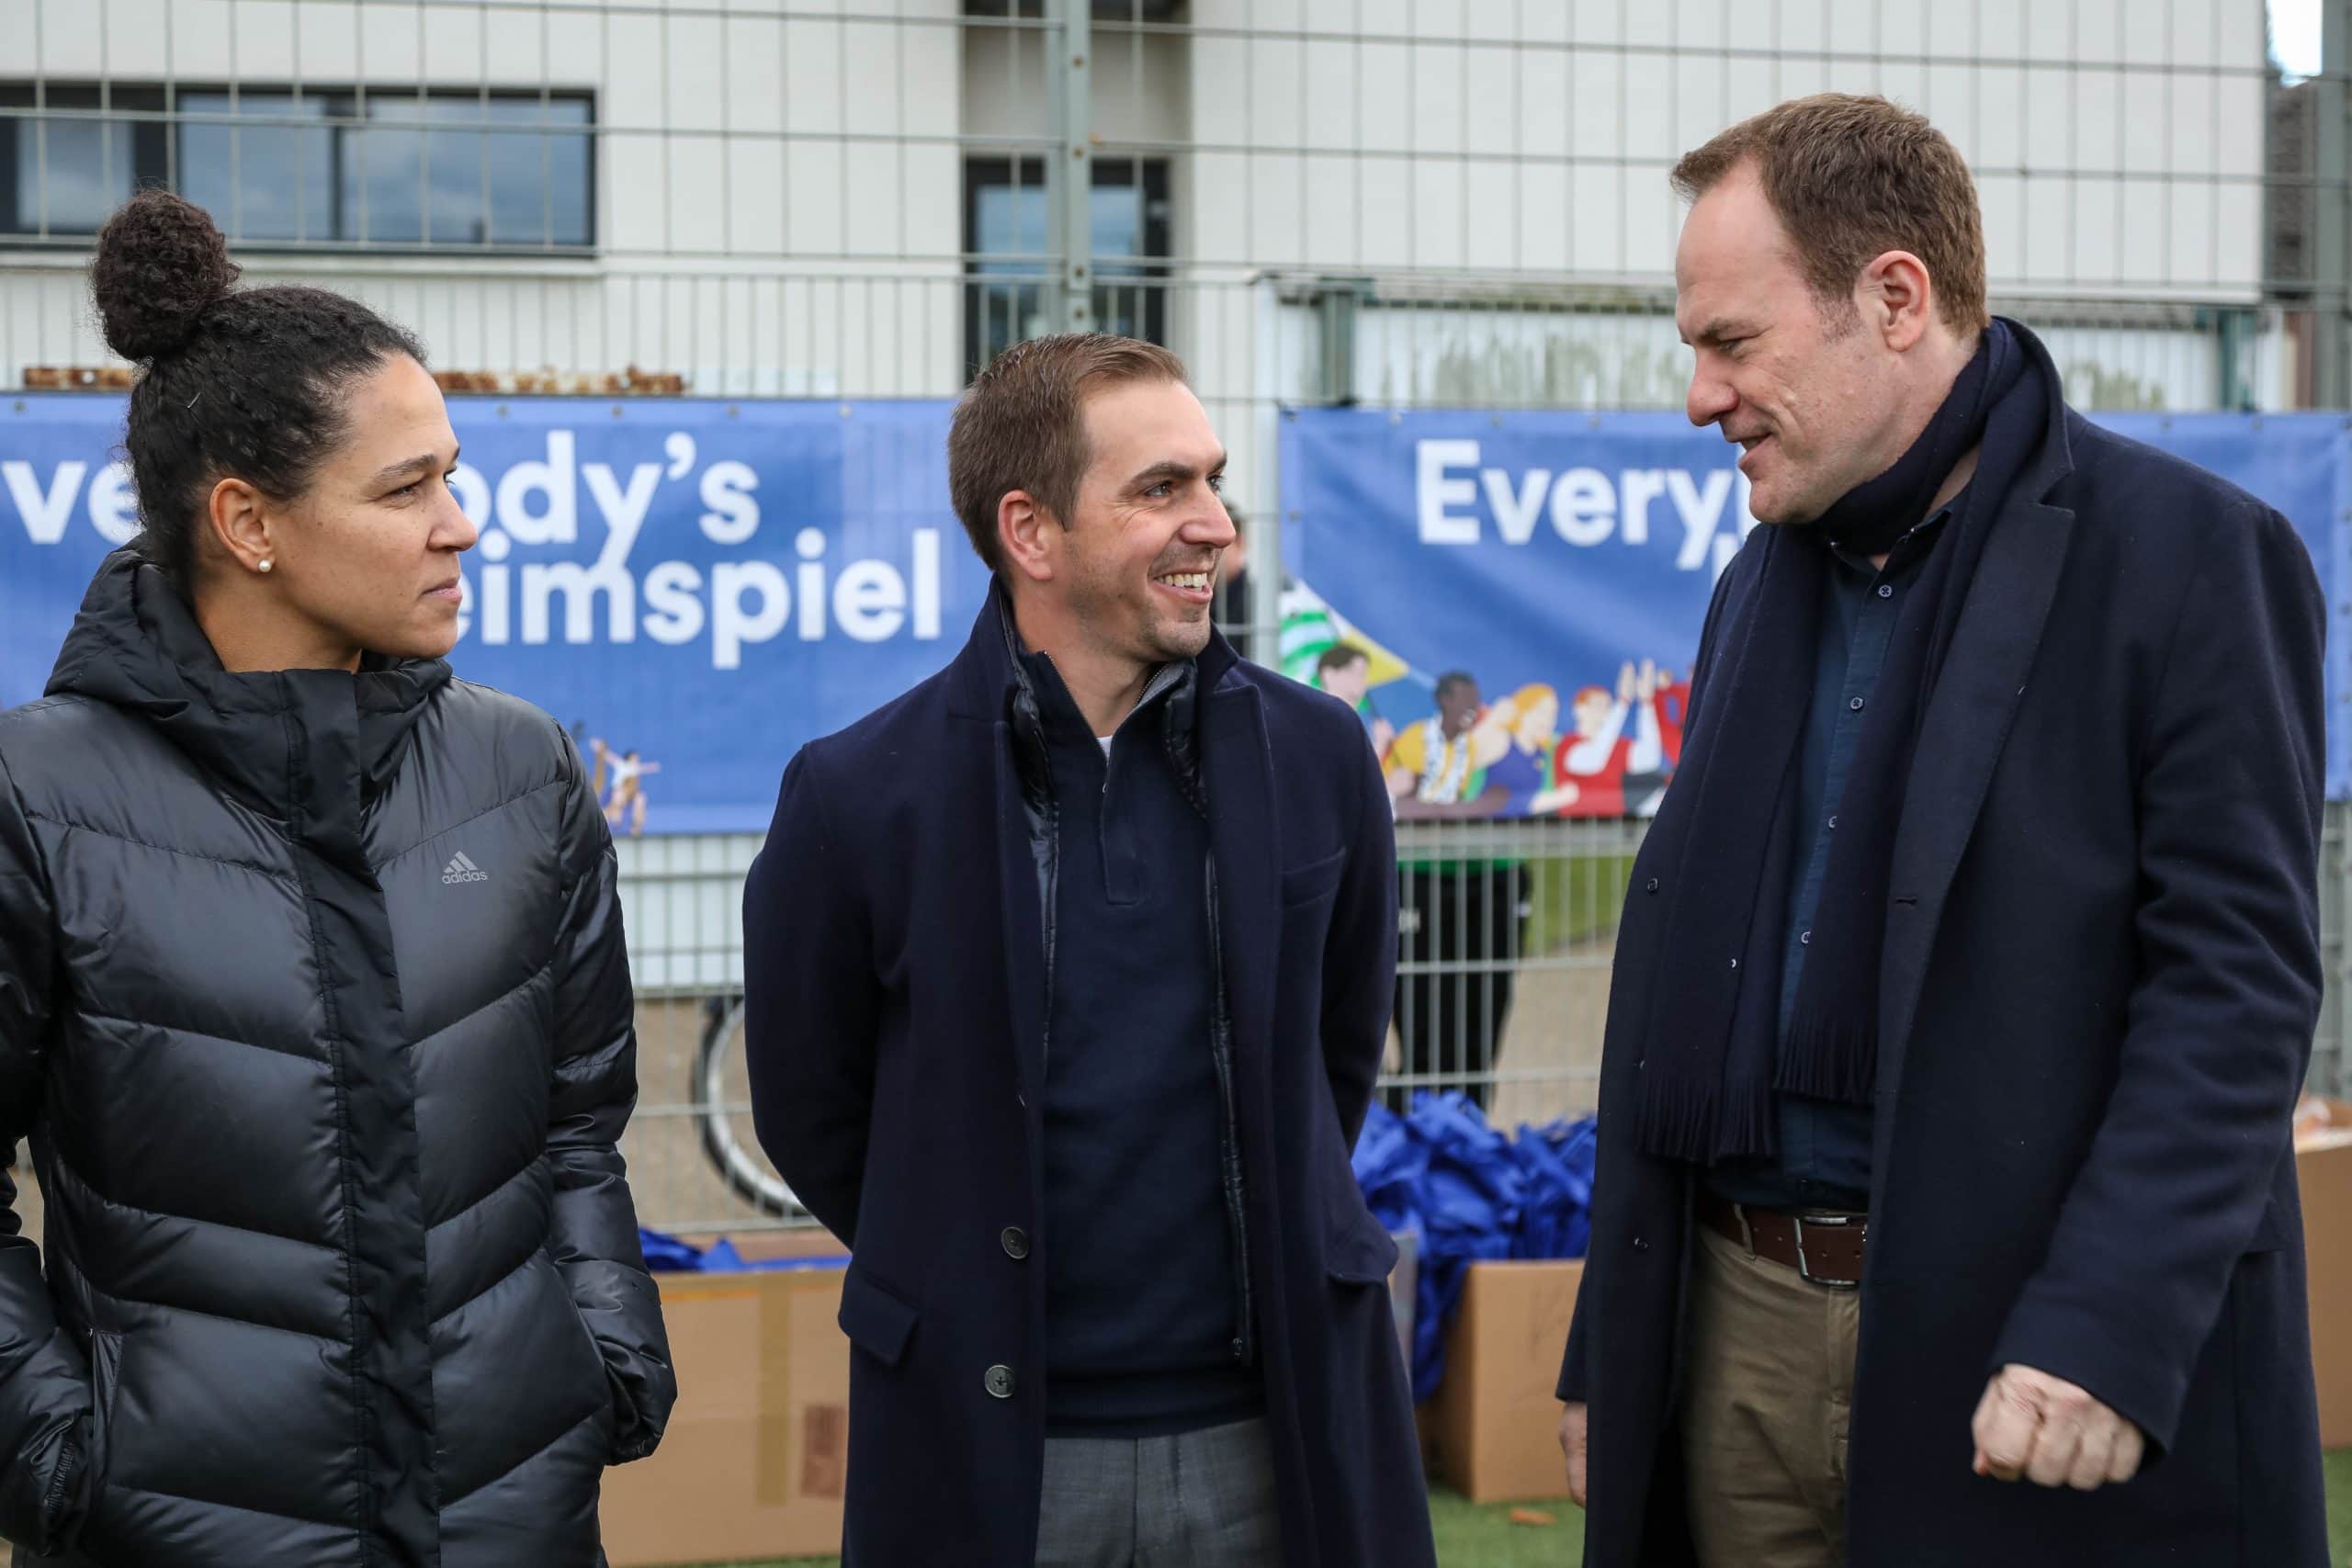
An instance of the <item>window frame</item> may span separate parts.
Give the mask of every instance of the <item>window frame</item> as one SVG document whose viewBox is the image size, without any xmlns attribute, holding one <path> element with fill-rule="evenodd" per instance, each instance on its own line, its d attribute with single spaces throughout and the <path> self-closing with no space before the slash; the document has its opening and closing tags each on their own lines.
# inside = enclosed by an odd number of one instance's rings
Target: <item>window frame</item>
<svg viewBox="0 0 2352 1568">
<path fill-rule="evenodd" d="M 1090 260 L 1098 326 L 1108 317 L 1098 306 L 1103 295 L 1133 288 L 1140 297 L 1138 332 L 1147 341 L 1166 345 L 1170 262 L 1173 239 L 1172 159 L 1104 152 L 1093 161 L 1090 189 L 1113 188 L 1135 191 L 1140 205 L 1138 239 L 1141 248 L 1133 257 L 1094 256 Z M 964 333 L 965 379 L 976 375 L 985 363 L 987 314 L 977 307 L 990 285 L 1045 288 L 1055 283 L 1053 256 L 1037 257 L 1038 276 L 1016 272 L 996 276 L 979 270 L 981 265 L 998 257 L 1019 264 L 1022 253 L 991 253 L 979 249 L 980 200 L 983 190 L 1043 190 L 1046 186 L 1045 159 L 1040 155 L 1008 152 L 967 153 L 963 163 Z"/>
<path fill-rule="evenodd" d="M 435 240 L 427 235 L 413 240 L 348 234 L 302 238 L 251 236 L 231 232 L 228 214 L 214 214 L 238 254 L 406 255 L 494 259 L 593 258 L 599 254 L 602 219 L 598 94 L 584 88 L 369 87 L 363 84 L 320 85 L 194 81 L 123 84 L 0 80 L 0 252 L 87 248 L 96 230 L 13 228 L 21 212 L 18 140 L 36 125 L 29 113 L 44 109 L 95 115 L 130 132 L 130 190 L 157 186 L 183 191 L 184 98 L 207 96 L 324 103 L 328 109 L 320 118 L 243 117 L 228 124 L 205 112 L 206 125 L 283 132 L 314 128 L 327 134 L 328 214 L 334 228 L 356 227 L 356 202 L 348 191 L 367 175 L 345 181 L 345 137 L 372 127 L 374 105 L 427 100 L 583 105 L 586 118 L 575 126 L 503 128 L 483 119 L 407 122 L 395 113 L 385 129 L 431 134 L 578 137 L 582 144 L 582 211 L 585 240 Z M 485 190 L 483 216 L 495 232 L 496 213 Z M 552 186 L 542 186 L 542 214 Z"/>
</svg>

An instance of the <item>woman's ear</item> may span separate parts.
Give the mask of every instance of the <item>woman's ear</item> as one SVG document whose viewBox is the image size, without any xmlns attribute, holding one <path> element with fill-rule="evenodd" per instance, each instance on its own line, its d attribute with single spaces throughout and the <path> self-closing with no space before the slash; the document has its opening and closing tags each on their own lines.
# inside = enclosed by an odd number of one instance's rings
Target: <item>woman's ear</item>
<svg viewBox="0 0 2352 1568">
<path fill-rule="evenodd" d="M 266 574 L 272 570 L 277 555 L 272 537 L 273 518 L 266 498 L 247 480 L 226 477 L 216 483 L 208 496 L 206 521 L 209 533 L 238 570 Z"/>
</svg>

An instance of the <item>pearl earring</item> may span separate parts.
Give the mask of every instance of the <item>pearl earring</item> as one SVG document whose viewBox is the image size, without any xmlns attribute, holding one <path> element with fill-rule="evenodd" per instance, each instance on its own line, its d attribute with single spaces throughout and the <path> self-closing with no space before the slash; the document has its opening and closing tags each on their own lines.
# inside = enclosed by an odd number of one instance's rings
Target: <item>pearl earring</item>
<svg viewBox="0 0 2352 1568">
<path fill-rule="evenodd" d="M 270 558 L 264 558 L 257 563 L 257 570 L 262 573 L 266 574 L 272 571 L 274 563 Z"/>
</svg>

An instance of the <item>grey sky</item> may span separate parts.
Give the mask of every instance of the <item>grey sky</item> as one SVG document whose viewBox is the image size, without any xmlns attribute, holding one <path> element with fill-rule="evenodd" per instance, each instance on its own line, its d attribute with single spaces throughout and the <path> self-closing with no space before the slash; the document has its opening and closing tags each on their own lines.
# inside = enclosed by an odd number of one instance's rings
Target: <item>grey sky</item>
<svg viewBox="0 0 2352 1568">
<path fill-rule="evenodd" d="M 2273 52 L 2284 71 L 2290 75 L 2307 76 L 2318 73 L 2321 62 L 2320 14 L 2319 0 L 2267 0 Z"/>
</svg>

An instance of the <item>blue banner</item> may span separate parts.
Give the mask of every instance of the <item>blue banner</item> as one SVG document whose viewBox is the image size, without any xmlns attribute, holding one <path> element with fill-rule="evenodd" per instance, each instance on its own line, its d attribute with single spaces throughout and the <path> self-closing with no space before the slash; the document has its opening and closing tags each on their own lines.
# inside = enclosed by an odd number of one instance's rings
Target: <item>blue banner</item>
<svg viewBox="0 0 2352 1568">
<path fill-rule="evenodd" d="M 463 561 L 466 630 L 450 660 L 458 675 L 508 691 L 548 710 L 593 761 L 619 831 L 757 831 L 767 825 L 781 769 L 800 743 L 844 726 L 938 670 L 960 647 L 985 595 L 986 575 L 964 541 L 945 494 L 946 401 L 835 403 L 451 398 L 450 413 L 464 453 L 453 487 L 482 538 Z M 139 528 L 127 468 L 119 463 L 124 400 L 116 395 L 29 394 L 0 414 L 0 708 L 37 697 L 98 560 Z"/>
<path fill-rule="evenodd" d="M 455 669 L 542 705 L 576 736 L 622 832 L 762 829 L 783 764 L 801 743 L 850 723 L 941 667 L 958 648 L 987 588 L 944 495 L 945 401 L 830 403 L 455 398 L 449 406 L 465 454 L 454 487 L 483 536 L 463 563 L 468 604 Z M 1408 814 L 1616 816 L 1650 810 L 1679 752 L 1683 685 L 1713 582 L 1751 524 L 1730 446 L 1673 415 L 1296 410 L 1283 419 L 1283 668 L 1355 694 Z M 99 394 L 22 394 L 0 411 L 0 708 L 38 696 L 91 573 L 106 551 L 137 533 L 135 504 L 120 454 L 122 400 Z M 2120 415 L 2106 423 L 2220 472 L 2279 507 L 2303 532 L 2335 605 L 2351 597 L 2352 434 L 2340 415 Z M 2352 795 L 2352 737 L 2337 724 L 2329 739 L 2330 793 Z M 2352 636 L 2329 640 L 2331 714 L 2352 689 Z M 1454 671 L 1471 677 L 1452 728 L 1438 713 L 1436 682 Z M 1354 668 L 1326 669 L 1340 644 L 1363 654 Z"/>
<path fill-rule="evenodd" d="M 1753 525 L 1734 447 L 1674 414 L 1316 410 L 1285 412 L 1281 453 L 1283 529 L 1283 664 L 1291 672 L 1355 695 L 1406 816 L 1641 815 L 1652 810 L 1679 755 L 1684 686 L 1714 580 Z M 2352 434 L 2340 415 L 2116 415 L 2101 423 L 2198 462 L 2253 491 L 2292 519 L 2311 547 L 2332 604 L 2344 601 L 2346 518 L 2352 517 Z M 2330 694 L 2352 694 L 2352 637 L 2330 636 Z M 2333 725 L 2329 744 L 2330 792 L 2352 794 L 2345 727 Z"/>
</svg>

